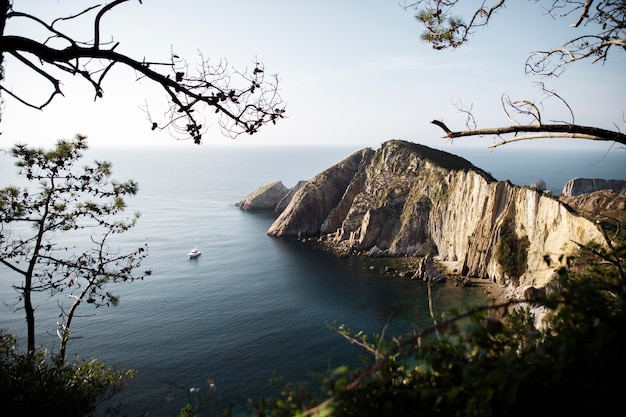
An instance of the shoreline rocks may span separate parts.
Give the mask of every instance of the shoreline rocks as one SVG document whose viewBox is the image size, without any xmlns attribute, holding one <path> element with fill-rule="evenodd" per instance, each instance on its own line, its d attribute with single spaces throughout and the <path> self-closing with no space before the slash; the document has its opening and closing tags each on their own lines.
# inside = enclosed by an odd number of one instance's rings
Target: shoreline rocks
<svg viewBox="0 0 626 417">
<path fill-rule="evenodd" d="M 413 257 L 421 259 L 417 274 L 423 279 L 433 275 L 433 261 L 469 283 L 480 284 L 501 297 L 506 293 L 519 293 L 525 287 L 541 288 L 551 281 L 554 271 L 562 266 L 558 260 L 565 259 L 579 247 L 575 243 L 604 242 L 596 222 L 554 197 L 537 188 L 516 186 L 507 181 L 498 181 L 485 172 L 458 156 L 407 141 L 393 140 L 384 143 L 379 150 L 363 149 L 304 183 L 292 193 L 288 203 L 268 231 L 267 235 L 313 239 L 327 246 L 340 256 L 361 255 L 373 257 Z M 514 246 L 522 255 L 522 264 L 513 269 L 507 265 L 506 250 Z M 572 186 L 572 193 L 583 186 Z M 247 205 L 240 202 L 238 207 L 242 208 Z"/>
</svg>

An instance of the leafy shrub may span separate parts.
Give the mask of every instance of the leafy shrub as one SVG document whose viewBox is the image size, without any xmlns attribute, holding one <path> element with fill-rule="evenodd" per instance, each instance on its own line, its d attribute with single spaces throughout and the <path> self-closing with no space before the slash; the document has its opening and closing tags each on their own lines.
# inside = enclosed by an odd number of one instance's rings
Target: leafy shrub
<svg viewBox="0 0 626 417">
<path fill-rule="evenodd" d="M 502 267 L 504 273 L 516 284 L 518 279 L 527 269 L 527 254 L 530 243 L 527 236 L 518 237 L 511 223 L 507 223 L 502 228 L 500 232 L 500 240 L 496 249 L 496 254 L 497 260 Z"/>
<path fill-rule="evenodd" d="M 77 417 L 86 415 L 95 410 L 100 401 L 108 398 L 125 385 L 127 380 L 133 377 L 134 371 L 124 371 L 105 366 L 102 362 L 94 360 L 87 362 L 77 360 L 72 364 L 64 366 L 45 350 L 30 354 L 22 354 L 18 352 L 15 337 L 0 329 L 0 416 L 16 416 Z"/>
</svg>

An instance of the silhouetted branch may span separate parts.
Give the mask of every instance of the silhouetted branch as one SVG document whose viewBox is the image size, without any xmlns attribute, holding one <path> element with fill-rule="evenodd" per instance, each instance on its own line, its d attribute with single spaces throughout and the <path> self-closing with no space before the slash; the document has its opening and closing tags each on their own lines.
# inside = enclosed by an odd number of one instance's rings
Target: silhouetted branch
<svg viewBox="0 0 626 417">
<path fill-rule="evenodd" d="M 531 54 L 526 63 L 525 67 L 527 74 L 546 76 L 559 76 L 568 64 L 588 58 L 594 62 L 603 62 L 607 60 L 609 51 L 615 48 L 622 52 L 626 50 L 626 2 L 618 0 L 551 0 L 542 10 L 555 19 L 569 18 L 572 14 L 577 19 L 568 26 L 579 29 L 585 27 L 591 32 L 581 36 L 576 36 L 565 42 L 561 47 L 549 50 L 539 50 Z M 420 38 L 431 44 L 434 49 L 457 48 L 468 42 L 470 36 L 476 29 L 485 27 L 506 4 L 506 0 L 483 0 L 468 8 L 460 8 L 461 0 L 415 0 L 402 3 L 404 9 L 417 10 L 416 19 L 426 27 Z"/>
<path fill-rule="evenodd" d="M 447 137 L 451 137 L 449 135 L 453 134 L 455 132 L 452 132 L 442 121 L 436 120 L 432 120 L 431 123 L 436 125 L 443 129 L 446 134 Z"/>
<path fill-rule="evenodd" d="M 550 124 L 518 125 L 493 128 L 473 129 L 458 131 L 452 131 L 441 121 L 433 119 L 432 123 L 440 127 L 445 133 L 444 137 L 450 139 L 462 137 L 483 136 L 498 136 L 501 140 L 490 147 L 496 147 L 509 143 L 524 140 L 543 138 L 565 138 L 582 139 L 602 141 L 613 141 L 626 145 L 626 135 L 620 132 L 612 131 L 600 128 L 587 126 L 568 124 Z M 500 135 L 512 134 L 517 135 L 510 138 L 504 138 Z M 517 136 L 518 133 L 530 133 L 529 135 Z"/>
<path fill-rule="evenodd" d="M 462 17 L 457 15 L 453 14 L 453 9 L 458 0 L 440 0 L 436 1 L 430 0 L 417 0 L 419 1 L 404 2 L 401 6 L 405 9 L 414 9 L 418 11 L 416 19 L 425 25 L 426 29 L 420 37 L 431 44 L 433 48 L 439 50 L 449 48 L 457 48 L 465 43 L 476 28 L 487 26 L 490 20 L 495 13 L 504 6 L 506 0 L 496 0 L 493 5 L 489 5 L 487 1 L 482 1 L 479 7 L 472 12 L 466 23 Z"/>
<path fill-rule="evenodd" d="M 618 130 L 613 131 L 596 127 L 579 125 L 575 123 L 574 112 L 565 99 L 553 91 L 547 89 L 542 82 L 535 83 L 542 91 L 546 97 L 537 104 L 532 101 L 524 99 L 513 101 L 506 95 L 502 96 L 501 101 L 503 110 L 512 125 L 503 127 L 491 128 L 476 128 L 476 124 L 466 123 L 467 129 L 457 131 L 453 131 L 440 120 L 433 120 L 432 123 L 440 127 L 445 133 L 445 138 L 452 139 L 461 137 L 482 136 L 495 136 L 500 139 L 489 147 L 496 147 L 515 142 L 534 139 L 569 138 L 604 141 L 626 144 L 626 136 Z M 555 123 L 544 123 L 540 109 L 544 100 L 556 98 L 567 110 L 570 115 L 570 121 L 564 122 L 560 121 Z M 456 107 L 459 111 L 468 115 L 467 120 L 474 121 L 470 109 Z M 520 119 L 525 119 L 521 123 Z"/>
<path fill-rule="evenodd" d="M 1 53 L 14 56 L 38 77 L 45 79 L 53 86 L 49 96 L 40 103 L 32 103 L 1 83 L 0 89 L 27 106 L 42 110 L 58 95 L 63 95 L 61 81 L 50 71 L 55 68 L 72 75 L 84 78 L 95 90 L 95 100 L 104 96 L 103 82 L 113 65 L 120 64 L 137 72 L 139 78 L 147 79 L 159 85 L 166 92 L 170 105 L 166 121 L 160 123 L 150 120 L 152 130 L 175 126 L 175 130 L 196 143 L 201 143 L 202 134 L 206 129 L 196 112 L 209 106 L 218 114 L 218 121 L 224 134 L 235 137 L 242 133 L 255 134 L 264 123 L 274 123 L 284 117 L 285 110 L 278 92 L 278 77 L 274 75 L 265 79 L 265 70 L 260 62 L 255 62 L 252 72 L 232 72 L 243 82 L 239 87 L 231 86 L 231 76 L 226 66 L 211 67 L 203 57 L 197 74 L 189 74 L 187 62 L 172 52 L 170 62 L 162 63 L 134 59 L 115 50 L 118 44 L 109 45 L 101 43 L 100 34 L 101 19 L 109 10 L 129 0 L 116 0 L 104 5 L 90 7 L 77 14 L 64 18 L 57 18 L 50 25 L 35 16 L 10 10 L 6 19 L 27 19 L 33 21 L 50 35 L 44 42 L 21 36 L 3 35 L 1 39 Z M 90 42 L 79 42 L 55 28 L 55 23 L 82 17 L 94 10 L 98 10 L 94 20 L 94 40 Z M 49 46 L 48 41 L 53 39 L 62 40 L 68 44 L 63 49 Z M 168 68 L 169 72 L 160 73 L 152 68 L 156 66 Z M 102 64 L 101 68 L 93 67 L 98 63 Z"/>
</svg>

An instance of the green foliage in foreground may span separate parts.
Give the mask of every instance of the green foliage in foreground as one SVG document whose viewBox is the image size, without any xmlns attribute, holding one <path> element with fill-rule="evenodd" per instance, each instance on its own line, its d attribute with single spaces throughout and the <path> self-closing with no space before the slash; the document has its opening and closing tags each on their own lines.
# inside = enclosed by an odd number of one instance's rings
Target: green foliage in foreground
<svg viewBox="0 0 626 417">
<path fill-rule="evenodd" d="M 608 248 L 592 245 L 584 246 L 571 269 L 563 269 L 548 290 L 544 305 L 549 313 L 543 326 L 537 326 L 537 319 L 529 308 L 512 304 L 479 308 L 465 315 L 476 324 L 471 331 L 460 332 L 456 326 L 461 315 L 420 332 L 392 339 L 376 336 L 373 341 L 363 333 L 353 334 L 341 326 L 336 330 L 364 349 L 363 366 L 357 370 L 343 366 L 320 378 L 319 388 L 312 388 L 306 384 L 282 384 L 280 395 L 253 403 L 249 416 L 438 416 L 570 416 L 608 414 L 621 405 L 622 385 L 619 380 L 626 373 L 626 280 L 624 275 L 626 244 L 623 237 Z M 0 413 L 4 416 L 22 415 L 81 416 L 92 412 L 99 401 L 122 386 L 132 374 L 108 368 L 98 361 L 79 362 L 64 367 L 48 357 L 46 352 L 22 355 L 17 353 L 14 338 L 2 332 L 0 340 Z M 511 310 L 502 320 L 491 320 L 488 313 L 495 308 Z M 202 415 L 200 410 L 188 404 L 179 415 L 187 417 Z M 222 415 L 231 415 L 233 410 L 225 410 Z"/>
<path fill-rule="evenodd" d="M 14 337 L 0 329 L 0 416 L 14 416 L 78 417 L 90 414 L 101 401 L 108 398 L 125 385 L 128 380 L 134 376 L 134 371 L 128 370 L 124 371 L 105 366 L 101 361 L 92 360 L 87 362 L 78 360 L 71 364 L 64 366 L 60 360 L 44 351 L 39 351 L 33 354 L 20 354 Z"/>
<path fill-rule="evenodd" d="M 303 384 L 284 384 L 281 395 L 257 403 L 251 415 L 280 417 L 297 415 L 338 416 L 527 416 L 531 415 L 554 416 L 603 415 L 622 405 L 623 384 L 619 382 L 626 373 L 626 297 L 624 271 L 626 245 L 622 236 L 620 243 L 607 249 L 592 245 L 582 248 L 576 265 L 567 270 L 563 269 L 550 287 L 544 305 L 549 313 L 543 326 L 537 326 L 537 320 L 531 309 L 522 305 L 508 304 L 510 311 L 503 320 L 488 320 L 487 308 L 475 310 L 468 316 L 477 324 L 471 333 L 458 333 L 454 321 L 440 323 L 438 327 L 383 343 L 371 343 L 363 334 L 349 335 L 343 329 L 344 334 L 372 355 L 365 355 L 363 369 L 337 368 L 332 374 L 320 378 L 322 389 L 318 392 Z"/>
</svg>

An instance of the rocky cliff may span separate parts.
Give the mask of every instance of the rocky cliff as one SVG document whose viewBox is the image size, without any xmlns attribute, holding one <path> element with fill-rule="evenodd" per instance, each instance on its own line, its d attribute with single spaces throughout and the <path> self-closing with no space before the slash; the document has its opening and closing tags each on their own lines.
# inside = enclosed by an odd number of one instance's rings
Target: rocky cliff
<svg viewBox="0 0 626 417">
<path fill-rule="evenodd" d="M 515 186 L 507 182 L 500 182 L 462 158 L 417 144 L 395 140 L 384 143 L 379 150 L 365 149 L 359 151 L 305 183 L 294 195 L 267 233 L 274 236 L 316 236 L 340 250 L 350 253 L 423 256 L 434 255 L 444 264 L 451 265 L 465 276 L 486 278 L 504 285 L 542 287 L 550 280 L 555 269 L 564 263 L 576 248 L 575 242 L 602 241 L 600 232 L 595 223 L 578 215 L 556 199 L 532 188 Z"/>
<path fill-rule="evenodd" d="M 601 179 L 595 178 L 574 178 L 566 183 L 561 194 L 562 197 L 571 197 L 595 192 L 603 190 L 611 190 L 617 194 L 622 194 L 626 193 L 626 181 L 622 180 Z"/>
<path fill-rule="evenodd" d="M 279 212 L 285 209 L 295 194 L 307 181 L 299 181 L 293 188 L 289 189 L 280 181 L 276 181 L 262 187 L 250 194 L 244 199 L 235 204 L 235 206 L 247 211 L 258 210 L 271 210 Z"/>
<path fill-rule="evenodd" d="M 278 204 L 283 198 L 289 194 L 290 190 L 280 181 L 277 181 L 262 187 L 246 197 L 245 199 L 235 204 L 235 206 L 240 208 L 243 210 L 276 210 Z"/>
</svg>

